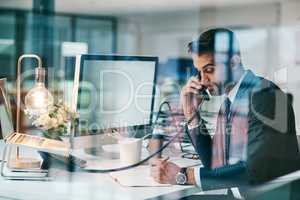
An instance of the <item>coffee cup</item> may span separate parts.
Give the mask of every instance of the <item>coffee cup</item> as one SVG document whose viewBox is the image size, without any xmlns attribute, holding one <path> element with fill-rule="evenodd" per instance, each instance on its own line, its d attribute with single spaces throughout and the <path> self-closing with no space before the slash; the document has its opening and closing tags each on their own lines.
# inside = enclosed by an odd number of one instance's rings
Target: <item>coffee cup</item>
<svg viewBox="0 0 300 200">
<path fill-rule="evenodd" d="M 126 138 L 119 141 L 120 153 L 120 160 L 122 165 L 130 165 L 138 163 L 140 161 L 141 161 L 142 140 L 143 139 L 137 138 Z"/>
</svg>

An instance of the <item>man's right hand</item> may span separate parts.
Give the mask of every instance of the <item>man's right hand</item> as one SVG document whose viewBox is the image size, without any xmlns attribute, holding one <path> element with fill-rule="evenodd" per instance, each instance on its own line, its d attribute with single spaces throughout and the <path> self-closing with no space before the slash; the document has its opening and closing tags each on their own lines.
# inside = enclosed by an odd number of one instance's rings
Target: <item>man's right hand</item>
<svg viewBox="0 0 300 200">
<path fill-rule="evenodd" d="M 203 89 L 203 86 L 200 81 L 197 77 L 191 77 L 187 83 L 182 89 L 181 94 L 181 102 L 183 109 L 184 114 L 186 119 L 189 120 L 193 115 L 196 111 L 199 105 L 203 100 L 199 93 L 200 90 Z M 192 124 L 197 123 L 198 123 L 198 119 L 196 117 L 195 120 L 192 121 Z"/>
</svg>

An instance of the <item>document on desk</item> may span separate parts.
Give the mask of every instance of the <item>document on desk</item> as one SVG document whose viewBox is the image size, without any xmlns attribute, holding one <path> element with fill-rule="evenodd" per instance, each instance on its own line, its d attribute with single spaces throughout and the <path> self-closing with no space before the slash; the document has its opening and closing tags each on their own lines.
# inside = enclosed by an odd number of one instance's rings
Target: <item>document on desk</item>
<svg viewBox="0 0 300 200">
<path fill-rule="evenodd" d="M 114 172 L 110 173 L 110 176 L 117 182 L 121 185 L 123 186 L 130 187 L 165 187 L 172 186 L 169 184 L 161 184 L 156 182 L 150 175 L 150 167 L 147 165 L 143 165 L 127 170 L 120 171 L 118 172 Z"/>
<path fill-rule="evenodd" d="M 120 184 L 120 185 L 130 187 L 167 187 L 171 185 L 169 184 L 161 184 L 156 182 L 150 175 L 150 166 L 148 165 L 140 165 L 140 166 L 132 168 L 132 169 L 115 172 L 110 173 L 110 177 Z M 119 159 L 109 160 L 104 159 L 102 160 L 91 160 L 87 159 L 88 163 L 85 169 L 105 169 L 118 168 L 122 166 Z M 189 167 L 199 165 L 202 163 L 198 160 L 186 159 L 179 157 L 177 158 L 171 158 L 172 163 L 173 162 L 181 167 Z"/>
</svg>

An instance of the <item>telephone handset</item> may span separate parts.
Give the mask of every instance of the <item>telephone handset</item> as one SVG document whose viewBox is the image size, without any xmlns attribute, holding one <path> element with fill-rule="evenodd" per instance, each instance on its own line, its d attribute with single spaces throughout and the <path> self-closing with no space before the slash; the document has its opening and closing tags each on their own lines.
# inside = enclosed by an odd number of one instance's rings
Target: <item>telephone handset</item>
<svg viewBox="0 0 300 200">
<path fill-rule="evenodd" d="M 203 86 L 203 88 L 199 90 L 199 95 L 202 96 L 203 100 L 208 101 L 210 100 L 210 96 L 207 90 L 207 87 Z M 198 72 L 197 74 L 198 80 L 201 80 L 201 74 Z"/>
</svg>

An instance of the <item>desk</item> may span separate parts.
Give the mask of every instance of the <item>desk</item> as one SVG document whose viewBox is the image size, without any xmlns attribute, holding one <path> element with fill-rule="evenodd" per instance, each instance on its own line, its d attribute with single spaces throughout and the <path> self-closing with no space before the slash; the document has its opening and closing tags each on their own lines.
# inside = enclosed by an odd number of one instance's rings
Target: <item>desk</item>
<svg viewBox="0 0 300 200">
<path fill-rule="evenodd" d="M 18 181 L 6 180 L 0 177 L 0 199 L 17 199 L 40 200 L 50 199 L 61 200 L 71 199 L 74 200 L 81 199 L 88 200 L 86 199 L 122 200 L 159 199 L 177 199 L 197 193 L 204 193 L 200 189 L 193 186 L 180 186 L 176 185 L 168 187 L 123 187 L 112 179 L 109 174 L 105 174 L 81 172 L 68 172 L 62 169 L 54 168 L 51 172 L 53 177 L 55 177 L 53 181 Z M 297 171 L 264 184 L 251 188 L 251 193 L 256 194 L 263 193 L 267 191 L 271 191 L 283 186 L 292 181 L 300 178 L 300 171 Z M 27 154 L 38 156 L 38 154 L 30 149 L 26 149 L 26 151 L 22 151 L 22 155 Z M 2 153 L 3 141 L 0 141 L 0 150 Z M 211 191 L 209 193 L 217 194 L 217 191 Z M 263 198 L 263 200 L 269 199 L 271 198 Z M 183 160 L 181 164 L 184 164 L 185 161 Z"/>
<path fill-rule="evenodd" d="M 74 200 L 81 199 L 89 199 L 132 200 L 147 199 L 172 193 L 171 199 L 177 199 L 184 196 L 187 196 L 199 191 L 199 189 L 193 186 L 180 186 L 176 185 L 168 187 L 123 187 L 112 179 L 109 174 L 104 174 L 80 172 L 75 172 L 71 173 L 61 169 L 54 168 L 50 171 L 55 180 L 49 181 L 18 181 L 6 180 L 0 177 L 0 198 L 15 199 L 42 200 L 40 199 L 70 199 Z M 39 155 L 31 149 L 24 149 L 24 154 Z M 0 148 L 3 149 L 3 140 L 0 143 Z"/>
</svg>

